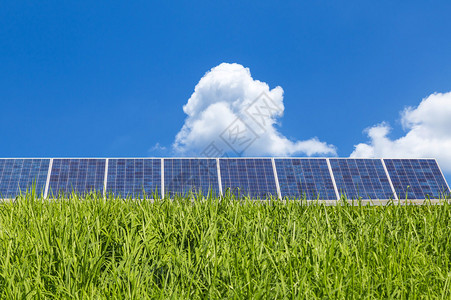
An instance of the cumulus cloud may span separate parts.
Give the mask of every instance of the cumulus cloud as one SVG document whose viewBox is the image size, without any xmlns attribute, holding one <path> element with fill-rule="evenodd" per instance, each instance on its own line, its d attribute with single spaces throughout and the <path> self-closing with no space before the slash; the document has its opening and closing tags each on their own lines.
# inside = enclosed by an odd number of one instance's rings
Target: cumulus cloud
<svg viewBox="0 0 451 300">
<path fill-rule="evenodd" d="M 223 153 L 253 156 L 269 155 L 274 156 L 309 155 L 336 155 L 335 147 L 319 140 L 315 137 L 307 140 L 297 141 L 289 139 L 280 133 L 276 127 L 284 112 L 283 95 L 283 90 L 280 86 L 270 89 L 268 84 L 252 78 L 250 70 L 239 64 L 223 63 L 213 68 L 202 77 L 183 109 L 187 116 L 184 125 L 178 133 L 173 144 L 173 149 L 177 154 L 186 155 L 196 155 L 219 156 Z"/>
<path fill-rule="evenodd" d="M 451 92 L 448 93 L 435 93 L 422 100 L 420 104 L 416 107 L 407 107 L 401 114 L 401 123 L 407 134 L 397 139 L 390 139 L 388 135 L 391 129 L 388 123 L 382 123 L 365 130 L 369 138 L 369 142 L 356 145 L 350 157 L 391 157 L 395 158 L 406 157 L 426 157 L 437 158 L 444 172 L 451 172 Z"/>
</svg>

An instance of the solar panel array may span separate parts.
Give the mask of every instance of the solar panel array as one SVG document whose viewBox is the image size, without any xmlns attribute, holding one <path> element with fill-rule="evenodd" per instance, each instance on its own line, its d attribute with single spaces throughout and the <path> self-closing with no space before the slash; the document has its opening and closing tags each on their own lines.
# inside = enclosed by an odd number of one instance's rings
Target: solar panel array
<svg viewBox="0 0 451 300">
<path fill-rule="evenodd" d="M 106 192 L 116 195 L 124 197 L 141 198 L 145 195 L 151 195 L 156 191 L 160 197 L 161 195 L 161 159 L 108 159 L 107 181 Z"/>
<path fill-rule="evenodd" d="M 282 198 L 286 197 L 298 199 L 304 197 L 307 199 L 317 199 L 332 200 L 337 198 L 332 179 L 327 163 L 327 159 L 275 159 L 275 163 L 280 187 L 281 196 Z"/>
<path fill-rule="evenodd" d="M 355 199 L 359 198 L 368 199 L 394 199 L 394 194 L 390 185 L 388 177 L 385 171 L 381 159 L 329 159 L 334 176 L 338 191 L 341 195 L 345 195 L 348 199 Z"/>
<path fill-rule="evenodd" d="M 51 172 L 49 190 L 51 194 L 55 195 L 71 193 L 75 191 L 81 194 L 85 194 L 89 192 L 96 191 L 103 192 L 104 186 L 105 167 L 106 159 L 54 159 Z"/>
<path fill-rule="evenodd" d="M 38 195 L 43 194 L 49 169 L 50 159 L 0 159 L 0 198 L 13 198 L 21 192 L 25 192 L 30 189 L 35 185 L 35 190 Z"/>
<path fill-rule="evenodd" d="M 207 194 L 209 191 L 216 195 L 219 195 L 218 173 L 217 170 L 216 159 L 164 159 L 164 179 L 165 193 L 171 195 L 175 194 L 180 195 L 186 195 L 190 193 L 196 194 L 199 193 Z"/>
<path fill-rule="evenodd" d="M 435 159 L 361 159 L 321 158 L 206 158 L 202 159 L 190 158 L 120 158 L 114 159 L 60 158 L 58 159 L 0 159 L 0 198 L 14 198 L 22 191 L 30 190 L 34 186 L 38 195 L 50 196 L 74 192 L 85 194 L 92 191 L 124 197 L 141 198 L 145 196 L 152 197 L 155 191 L 159 196 L 184 195 L 201 192 L 205 195 L 209 192 L 219 195 L 229 192 L 240 197 L 248 196 L 255 199 L 261 199 L 272 197 L 314 200 L 334 200 L 344 195 L 349 199 L 417 199 L 450 197 L 450 190 Z"/>
<path fill-rule="evenodd" d="M 271 159 L 220 159 L 220 167 L 222 187 L 223 192 L 228 190 L 236 196 L 249 196 L 253 198 L 265 198 L 278 195 L 276 185 Z"/>
<path fill-rule="evenodd" d="M 395 190 L 399 198 L 404 199 L 425 199 L 426 197 L 437 198 L 449 195 L 450 191 L 435 160 L 421 159 L 384 159 L 385 163 Z"/>
</svg>

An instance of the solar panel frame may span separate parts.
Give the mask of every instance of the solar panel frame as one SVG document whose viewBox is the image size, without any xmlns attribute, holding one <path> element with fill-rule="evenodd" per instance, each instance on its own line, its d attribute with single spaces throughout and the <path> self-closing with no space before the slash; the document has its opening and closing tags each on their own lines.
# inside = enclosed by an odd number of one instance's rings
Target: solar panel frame
<svg viewBox="0 0 451 300">
<path fill-rule="evenodd" d="M 275 165 L 280 188 L 281 197 L 284 198 L 294 199 L 319 200 L 337 200 L 337 195 L 332 175 L 330 171 L 328 162 L 326 158 L 275 158 Z"/>
<path fill-rule="evenodd" d="M 56 196 L 62 193 L 67 194 L 74 192 L 81 195 L 84 195 L 90 192 L 97 192 L 104 193 L 104 180 L 106 164 L 106 158 L 54 158 L 49 183 L 48 193 L 54 196 Z"/>
<path fill-rule="evenodd" d="M 344 196 L 348 199 L 385 200 L 396 199 L 396 195 L 390 184 L 390 180 L 389 177 L 385 171 L 383 163 L 381 159 L 367 158 L 332 158 L 329 159 L 337 188 L 340 194 Z"/>
<path fill-rule="evenodd" d="M 130 197 L 134 199 L 147 197 L 153 197 L 154 193 L 157 192 L 158 197 L 161 197 L 161 159 L 147 158 L 115 158 L 107 160 L 107 166 L 105 181 L 105 195 L 111 194 L 115 196 Z"/>
<path fill-rule="evenodd" d="M 431 199 L 439 199 L 445 197 L 449 197 L 451 194 L 449 186 L 436 160 L 432 158 L 410 159 L 391 158 L 389 159 L 383 159 L 385 163 L 394 187 L 398 195 L 399 199 L 418 200 L 423 200 L 428 197 Z M 425 168 L 429 168 L 428 173 L 424 173 Z"/>
<path fill-rule="evenodd" d="M 219 182 L 219 176 L 217 166 L 217 160 L 214 158 L 163 158 L 163 168 L 164 170 L 162 178 L 164 187 L 164 195 L 170 197 L 173 195 L 178 195 L 185 196 L 190 194 L 195 195 L 201 193 L 204 195 L 211 193 L 214 195 L 220 196 Z"/>
<path fill-rule="evenodd" d="M 30 191 L 34 183 L 36 195 L 44 195 L 45 191 L 46 182 L 49 170 L 50 159 L 46 158 L 0 158 L 0 199 L 11 199 L 16 197 L 22 192 Z M 15 170 L 19 172 L 14 172 Z"/>
<path fill-rule="evenodd" d="M 249 197 L 259 199 L 266 199 L 272 197 L 278 197 L 275 176 L 272 164 L 271 158 L 219 158 L 221 177 L 222 189 L 224 193 L 228 190 L 237 197 Z M 253 174 L 249 174 L 249 170 L 253 170 Z M 263 177 L 258 175 L 263 173 Z"/>
</svg>

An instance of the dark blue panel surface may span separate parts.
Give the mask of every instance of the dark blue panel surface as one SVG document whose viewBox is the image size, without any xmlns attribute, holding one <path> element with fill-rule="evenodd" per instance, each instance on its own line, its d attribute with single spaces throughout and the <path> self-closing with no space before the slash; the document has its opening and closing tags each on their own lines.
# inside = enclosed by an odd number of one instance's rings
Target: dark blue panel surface
<svg viewBox="0 0 451 300">
<path fill-rule="evenodd" d="M 62 192 L 67 193 L 75 192 L 77 193 L 84 194 L 91 191 L 103 192 L 106 159 L 54 159 L 53 162 L 49 188 L 49 195 L 57 195 Z"/>
<path fill-rule="evenodd" d="M 384 200 L 391 199 L 395 199 L 387 176 L 383 167 L 382 161 L 379 159 L 330 159 L 330 162 L 337 187 L 339 193 L 346 196 L 349 199 L 355 199 L 359 198 L 366 199 L 380 199 Z"/>
<path fill-rule="evenodd" d="M 435 160 L 433 159 L 384 159 L 388 171 L 393 185 L 397 194 L 400 199 L 424 199 L 427 197 L 438 199 L 444 195 L 449 195 L 450 192 Z"/>
<path fill-rule="evenodd" d="M 216 159 L 164 159 L 164 184 L 165 194 L 172 194 L 185 195 L 191 192 L 196 193 L 202 192 L 205 195 L 211 192 L 219 196 L 219 190 L 217 168 Z"/>
<path fill-rule="evenodd" d="M 271 159 L 220 159 L 220 168 L 223 194 L 228 189 L 236 195 L 243 196 L 249 196 L 253 198 L 257 198 L 264 199 L 272 196 L 277 198 L 277 192 L 273 169 Z"/>
<path fill-rule="evenodd" d="M 115 195 L 124 197 L 141 198 L 146 194 L 146 197 L 151 197 L 154 192 L 158 191 L 158 195 L 161 195 L 161 159 L 109 159 L 108 164 L 107 193 L 111 193 Z"/>
<path fill-rule="evenodd" d="M 308 200 L 318 199 L 323 200 L 335 200 L 337 199 L 327 163 L 326 159 L 275 159 L 275 163 L 278 177 L 281 194 L 282 198 L 286 197 L 298 199 L 304 198 Z"/>
<path fill-rule="evenodd" d="M 19 191 L 25 192 L 32 189 L 34 183 L 36 186 L 36 194 L 41 196 L 44 192 L 49 167 L 50 159 L 0 159 L 0 198 L 13 198 L 19 194 Z"/>
</svg>

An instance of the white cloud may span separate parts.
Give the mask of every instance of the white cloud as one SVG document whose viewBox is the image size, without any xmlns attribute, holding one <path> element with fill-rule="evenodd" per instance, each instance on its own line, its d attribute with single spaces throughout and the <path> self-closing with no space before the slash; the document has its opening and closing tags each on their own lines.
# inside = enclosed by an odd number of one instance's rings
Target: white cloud
<svg viewBox="0 0 451 300">
<path fill-rule="evenodd" d="M 303 141 L 293 141 L 282 135 L 275 127 L 284 110 L 283 97 L 283 90 L 280 86 L 270 89 L 267 83 L 252 79 L 249 69 L 239 64 L 222 63 L 212 69 L 204 75 L 196 86 L 194 92 L 183 109 L 187 116 L 183 126 L 176 136 L 173 146 L 175 153 L 183 155 L 199 155 L 213 143 L 214 148 L 229 153 L 240 153 L 257 156 L 266 155 L 276 156 L 307 155 L 323 155 L 327 154 L 336 155 L 335 147 L 313 138 Z"/>
<path fill-rule="evenodd" d="M 157 142 L 149 151 L 162 151 L 166 150 L 166 147 L 159 144 L 161 143 Z"/>
<path fill-rule="evenodd" d="M 395 158 L 404 157 L 429 157 L 437 159 L 444 172 L 451 172 L 451 92 L 447 93 L 435 93 L 424 99 L 421 102 L 417 107 L 407 107 L 401 114 L 401 123 L 407 134 L 397 139 L 392 140 L 387 136 L 391 128 L 387 123 L 382 123 L 366 130 L 370 142 L 356 145 L 350 157 L 391 157 Z"/>
<path fill-rule="evenodd" d="M 153 156 L 158 156 L 165 155 L 166 153 L 167 148 L 159 143 L 158 141 L 156 144 L 149 149 L 148 148 L 148 153 Z"/>
</svg>

